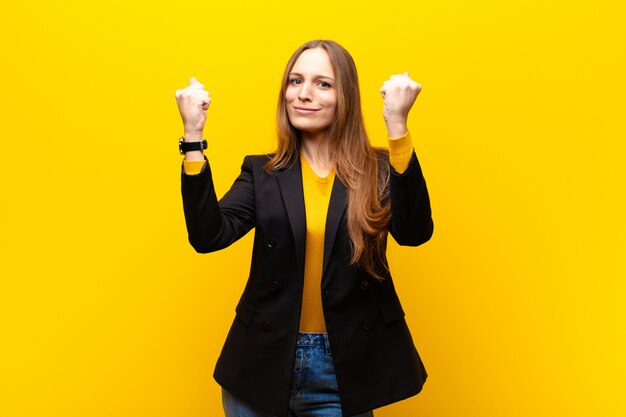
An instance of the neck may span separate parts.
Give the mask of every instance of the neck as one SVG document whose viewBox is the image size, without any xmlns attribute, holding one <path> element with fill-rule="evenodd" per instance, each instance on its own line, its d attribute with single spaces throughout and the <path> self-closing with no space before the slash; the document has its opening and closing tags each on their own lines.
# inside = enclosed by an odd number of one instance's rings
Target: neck
<svg viewBox="0 0 626 417">
<path fill-rule="evenodd" d="M 317 133 L 301 132 L 301 151 L 313 169 L 317 172 L 327 173 L 334 167 L 334 163 L 330 160 L 328 140 L 326 136 L 322 133 Z"/>
</svg>

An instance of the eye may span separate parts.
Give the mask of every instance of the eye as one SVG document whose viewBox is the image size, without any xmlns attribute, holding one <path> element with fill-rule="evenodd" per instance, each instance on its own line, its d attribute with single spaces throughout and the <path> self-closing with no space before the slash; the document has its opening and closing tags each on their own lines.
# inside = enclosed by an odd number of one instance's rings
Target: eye
<svg viewBox="0 0 626 417">
<path fill-rule="evenodd" d="M 293 78 L 289 79 L 289 84 L 296 85 L 300 84 L 302 81 L 300 79 L 296 78 Z"/>
<path fill-rule="evenodd" d="M 324 88 L 328 88 L 332 87 L 331 84 L 325 81 L 321 81 L 320 80 L 319 85 Z"/>
</svg>

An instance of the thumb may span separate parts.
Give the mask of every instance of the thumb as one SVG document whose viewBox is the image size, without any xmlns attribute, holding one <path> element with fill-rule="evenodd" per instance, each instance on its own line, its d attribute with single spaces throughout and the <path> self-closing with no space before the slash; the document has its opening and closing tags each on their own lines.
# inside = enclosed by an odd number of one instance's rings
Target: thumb
<svg viewBox="0 0 626 417">
<path fill-rule="evenodd" d="M 189 85 L 191 85 L 198 82 L 196 78 L 195 77 L 191 77 L 190 80 Z"/>
</svg>

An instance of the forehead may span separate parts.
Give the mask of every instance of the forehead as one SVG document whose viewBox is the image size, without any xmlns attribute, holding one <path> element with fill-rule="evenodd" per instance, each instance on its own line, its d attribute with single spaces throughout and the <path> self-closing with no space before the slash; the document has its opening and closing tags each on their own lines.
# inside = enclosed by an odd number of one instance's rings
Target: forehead
<svg viewBox="0 0 626 417">
<path fill-rule="evenodd" d="M 292 71 L 303 75 L 318 75 L 330 77 L 334 77 L 334 73 L 330 59 L 326 51 L 320 48 L 306 49 L 298 58 L 293 66 Z"/>
</svg>

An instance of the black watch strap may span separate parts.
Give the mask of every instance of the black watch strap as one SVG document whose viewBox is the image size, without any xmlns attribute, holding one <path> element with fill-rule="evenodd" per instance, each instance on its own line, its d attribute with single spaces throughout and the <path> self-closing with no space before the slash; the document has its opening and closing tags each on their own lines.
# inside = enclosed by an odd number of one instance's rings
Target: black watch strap
<svg viewBox="0 0 626 417">
<path fill-rule="evenodd" d="M 179 151 L 181 155 L 184 155 L 187 151 L 203 150 L 207 149 L 207 142 L 206 140 L 190 142 L 185 142 L 184 137 L 180 137 L 179 142 Z"/>
</svg>

